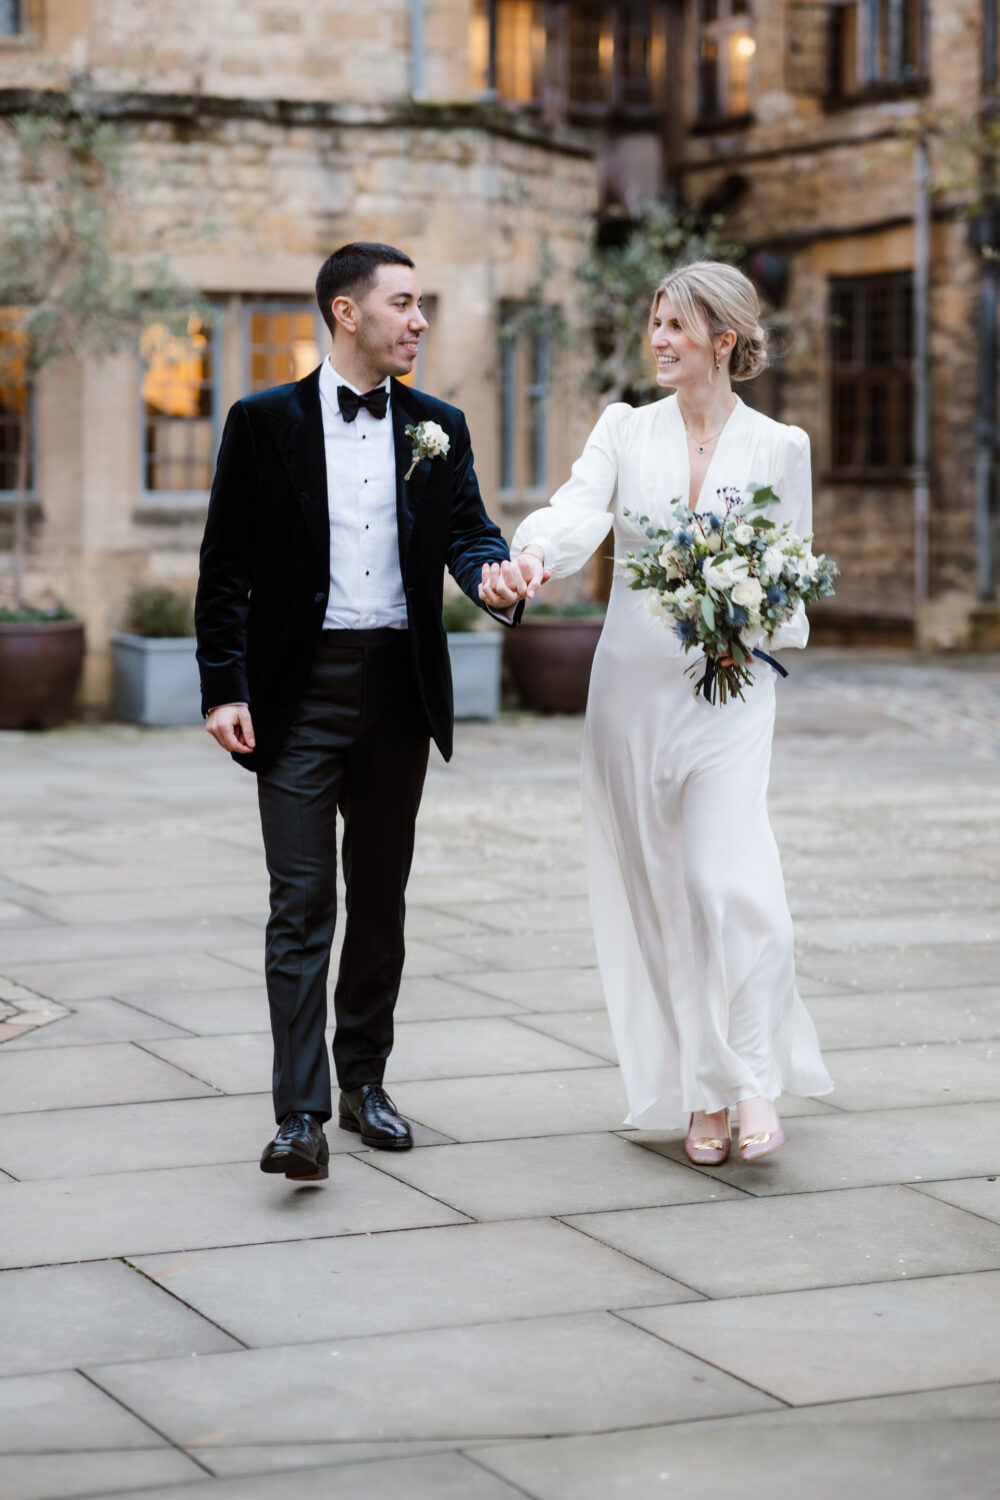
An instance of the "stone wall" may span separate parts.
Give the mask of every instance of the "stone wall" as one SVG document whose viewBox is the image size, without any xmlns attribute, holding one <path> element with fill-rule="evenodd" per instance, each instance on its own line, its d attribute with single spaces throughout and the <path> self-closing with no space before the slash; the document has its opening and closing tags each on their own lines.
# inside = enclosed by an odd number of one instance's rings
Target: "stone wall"
<svg viewBox="0 0 1000 1500">
<path fill-rule="evenodd" d="M 593 157 L 583 144 L 532 129 L 519 131 L 467 112 L 445 119 L 440 113 L 369 108 L 360 123 L 349 109 L 319 111 L 309 124 L 287 124 L 215 108 L 128 121 L 129 211 L 135 223 L 163 233 L 176 270 L 222 304 L 220 403 L 223 410 L 244 392 L 241 306 L 245 298 L 311 297 L 317 267 L 334 246 L 359 237 L 398 243 L 414 256 L 423 289 L 436 308 L 421 379 L 427 388 L 462 406 L 468 415 L 484 497 L 508 535 L 538 496 L 515 493 L 499 498 L 499 305 L 503 298 L 524 296 L 537 278 L 541 242 L 549 243 L 554 267 L 546 295 L 568 304 L 573 294 L 571 270 L 585 247 L 596 199 Z M 139 358 L 129 353 L 103 362 L 72 360 L 46 371 L 36 399 L 39 513 L 32 530 L 30 593 L 62 597 L 86 618 L 90 645 L 85 700 L 98 706 L 108 701 L 108 633 L 120 625 L 126 595 L 137 581 L 157 580 L 193 589 L 205 503 L 160 501 L 140 490 Z M 589 417 L 558 387 L 551 402 L 550 475 L 558 483 L 582 444 Z"/>
<path fill-rule="evenodd" d="M 757 38 L 757 87 L 754 122 L 741 129 L 688 135 L 678 175 L 688 200 L 698 203 L 728 185 L 736 194 L 725 225 L 734 239 L 752 248 L 772 248 L 788 256 L 791 273 L 783 317 L 793 329 L 781 379 L 782 419 L 805 426 L 813 442 L 817 542 L 841 561 L 844 571 L 833 610 L 909 617 L 913 611 L 913 485 L 873 485 L 830 480 L 829 277 L 911 269 L 914 263 L 914 138 L 926 126 L 935 137 L 974 117 L 979 95 L 981 7 L 977 0 L 930 0 L 930 90 L 886 101 L 847 104 L 827 98 L 829 8 L 812 0 L 758 0 L 755 10 Z M 961 210 L 968 159 L 938 144 L 933 151 L 934 177 L 931 285 L 931 588 L 933 594 L 974 590 L 973 484 L 977 379 L 978 255 L 970 246 Z M 742 196 L 733 186 L 737 173 L 746 180 Z"/>
</svg>

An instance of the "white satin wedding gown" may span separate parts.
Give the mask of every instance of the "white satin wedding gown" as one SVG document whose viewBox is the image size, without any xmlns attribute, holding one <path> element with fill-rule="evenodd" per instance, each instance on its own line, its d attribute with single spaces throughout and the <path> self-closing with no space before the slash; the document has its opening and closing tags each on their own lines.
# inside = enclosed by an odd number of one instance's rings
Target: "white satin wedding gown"
<svg viewBox="0 0 1000 1500">
<path fill-rule="evenodd" d="M 656 1129 L 684 1128 L 693 1110 L 717 1111 L 750 1096 L 819 1095 L 832 1091 L 812 1022 L 795 987 L 792 926 L 778 853 L 766 807 L 775 704 L 775 673 L 759 662 L 745 700 L 714 707 L 693 695 L 693 679 L 684 673 L 697 654 L 685 654 L 671 629 L 649 615 L 640 593 L 617 568 L 605 624 L 594 661 L 586 719 L 583 762 L 584 837 L 592 917 L 603 988 L 629 1103 L 628 1125 Z M 615 558 L 649 543 L 627 511 L 665 525 L 672 501 L 690 494 L 687 444 L 676 395 L 640 409 L 614 403 L 603 412 L 568 480 L 545 507 L 527 516 L 514 535 L 511 554 L 538 543 L 555 577 L 580 568 L 613 526 Z M 696 508 L 722 509 L 718 489 L 770 483 L 782 502 L 769 513 L 801 534 L 812 529 L 809 442 L 803 430 L 779 424 L 737 401 L 712 457 Z M 804 647 L 809 626 L 801 609 L 763 648 Z"/>
</svg>

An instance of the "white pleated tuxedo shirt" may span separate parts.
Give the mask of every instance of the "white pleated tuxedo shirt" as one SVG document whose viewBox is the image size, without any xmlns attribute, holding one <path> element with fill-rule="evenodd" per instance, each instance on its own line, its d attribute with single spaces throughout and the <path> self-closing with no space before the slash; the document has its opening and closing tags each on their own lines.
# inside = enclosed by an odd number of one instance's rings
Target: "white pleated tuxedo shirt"
<svg viewBox="0 0 1000 1500">
<path fill-rule="evenodd" d="M 396 498 L 396 465 L 390 402 L 385 419 L 377 419 L 362 406 L 353 423 L 343 420 L 337 393 L 338 384 L 357 390 L 336 372 L 328 355 L 320 368 L 319 385 L 324 436 L 330 530 L 330 591 L 323 629 L 407 628 L 407 611 L 399 558 Z"/>
</svg>

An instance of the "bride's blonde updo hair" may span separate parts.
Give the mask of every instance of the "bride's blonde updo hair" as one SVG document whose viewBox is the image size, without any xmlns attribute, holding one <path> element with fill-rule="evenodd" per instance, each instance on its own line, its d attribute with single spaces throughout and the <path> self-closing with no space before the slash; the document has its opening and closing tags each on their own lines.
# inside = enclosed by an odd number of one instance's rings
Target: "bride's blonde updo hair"
<svg viewBox="0 0 1000 1500">
<path fill-rule="evenodd" d="M 736 342 L 729 358 L 729 374 L 732 381 L 746 381 L 758 375 L 767 365 L 766 333 L 760 324 L 760 308 L 757 292 L 749 278 L 734 266 L 718 261 L 698 261 L 682 267 L 668 274 L 656 288 L 650 316 L 650 328 L 662 296 L 667 294 L 683 332 L 709 352 L 714 353 L 714 339 L 729 330 L 736 334 Z"/>
</svg>

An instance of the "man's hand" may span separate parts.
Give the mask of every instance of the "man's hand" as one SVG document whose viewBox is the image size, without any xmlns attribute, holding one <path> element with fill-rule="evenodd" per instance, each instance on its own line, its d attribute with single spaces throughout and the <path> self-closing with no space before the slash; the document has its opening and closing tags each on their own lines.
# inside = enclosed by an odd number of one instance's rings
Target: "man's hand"
<svg viewBox="0 0 1000 1500">
<path fill-rule="evenodd" d="M 222 748 L 233 753 L 248 754 L 256 747 L 250 711 L 246 705 L 229 704 L 217 706 L 211 710 L 206 721 L 206 729 Z"/>
</svg>

